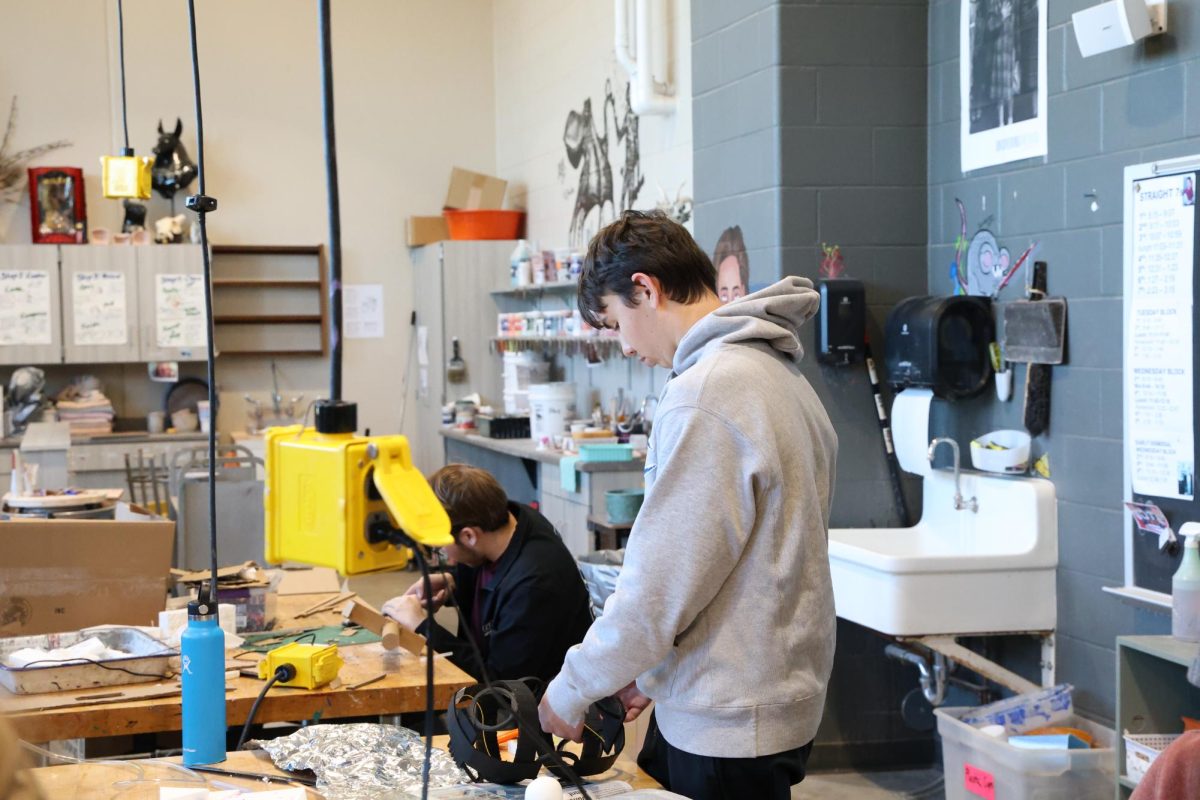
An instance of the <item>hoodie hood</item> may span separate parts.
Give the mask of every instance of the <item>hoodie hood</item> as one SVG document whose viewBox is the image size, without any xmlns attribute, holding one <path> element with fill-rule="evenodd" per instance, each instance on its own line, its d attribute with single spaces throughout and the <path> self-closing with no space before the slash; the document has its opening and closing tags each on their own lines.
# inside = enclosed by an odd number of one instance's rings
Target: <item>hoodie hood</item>
<svg viewBox="0 0 1200 800">
<path fill-rule="evenodd" d="M 673 372 L 678 375 L 697 362 L 709 347 L 725 344 L 748 344 L 759 342 L 797 363 L 803 358 L 803 350 L 799 336 L 799 328 L 816 313 L 820 302 L 820 296 L 809 279 L 790 276 L 770 286 L 722 306 L 697 322 L 681 340 L 673 361 Z"/>
</svg>

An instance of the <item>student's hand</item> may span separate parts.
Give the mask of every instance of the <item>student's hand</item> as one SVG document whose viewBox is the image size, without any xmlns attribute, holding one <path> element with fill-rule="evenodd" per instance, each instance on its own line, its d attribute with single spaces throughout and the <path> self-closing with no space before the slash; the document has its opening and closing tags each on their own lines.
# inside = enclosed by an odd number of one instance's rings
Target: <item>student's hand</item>
<svg viewBox="0 0 1200 800">
<path fill-rule="evenodd" d="M 384 603 L 381 610 L 383 615 L 392 619 L 408 630 L 415 631 L 427 617 L 427 613 L 419 599 L 411 594 L 406 594 L 391 599 Z"/>
<path fill-rule="evenodd" d="M 430 575 L 430 583 L 432 590 L 432 605 L 435 611 L 443 607 L 448 600 L 450 594 L 454 588 L 453 578 L 449 574 L 439 572 Z M 414 596 L 424 604 L 425 598 L 425 588 L 423 578 L 419 578 L 407 591 L 404 596 Z"/>
<path fill-rule="evenodd" d="M 583 721 L 572 726 L 560 717 L 552 708 L 547 697 L 543 696 L 538 708 L 539 720 L 541 726 L 544 731 L 563 739 L 568 739 L 578 743 L 582 742 Z"/>
<path fill-rule="evenodd" d="M 635 682 L 631 682 L 629 685 L 617 692 L 615 696 L 620 700 L 626 710 L 624 721 L 628 723 L 633 721 L 652 703 L 651 699 L 640 691 Z"/>
</svg>

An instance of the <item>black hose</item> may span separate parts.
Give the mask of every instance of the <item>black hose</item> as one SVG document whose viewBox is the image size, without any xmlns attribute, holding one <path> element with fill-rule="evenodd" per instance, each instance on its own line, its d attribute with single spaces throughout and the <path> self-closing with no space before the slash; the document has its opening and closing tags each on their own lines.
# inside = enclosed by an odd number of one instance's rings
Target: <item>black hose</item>
<svg viewBox="0 0 1200 800">
<path fill-rule="evenodd" d="M 434 651 L 431 643 L 426 646 L 426 703 L 425 726 L 425 746 L 422 770 L 422 800 L 427 800 L 431 759 L 434 718 Z M 434 612 L 432 604 L 432 585 L 428 565 L 418 545 L 411 549 L 420 569 L 426 601 L 427 618 L 426 631 L 431 636 L 434 623 Z"/>
<path fill-rule="evenodd" d="M 295 677 L 297 670 L 290 664 L 284 664 L 279 666 L 260 692 L 253 703 L 243 727 L 235 749 L 240 751 L 243 747 L 263 699 L 275 683 L 281 680 L 287 681 Z"/>
<path fill-rule="evenodd" d="M 127 112 L 126 81 L 124 46 L 123 0 L 118 0 L 118 34 L 121 90 L 121 105 L 124 139 L 124 147 L 122 155 L 127 156 L 132 155 L 129 140 Z"/>
<path fill-rule="evenodd" d="M 332 63 L 332 53 L 329 0 L 318 0 L 324 133 L 325 162 L 327 181 L 327 206 L 329 222 L 329 273 L 330 401 L 336 402 L 342 397 L 342 339 L 343 327 L 342 304 L 342 262 L 340 212 L 337 165 Z"/>
<path fill-rule="evenodd" d="M 208 399 L 210 414 L 208 437 L 208 476 L 209 494 L 208 498 L 211 574 L 209 598 L 215 612 L 217 605 L 217 581 L 218 571 L 216 493 L 216 419 L 217 413 L 215 367 L 215 351 L 211 275 L 211 259 L 206 228 L 206 215 L 210 209 L 205 192 L 204 144 L 203 121 L 194 0 L 188 0 L 189 25 L 197 136 L 197 163 L 198 196 L 193 198 L 200 233 L 203 267 L 206 325 Z M 215 200 L 210 206 L 215 209 Z"/>
</svg>

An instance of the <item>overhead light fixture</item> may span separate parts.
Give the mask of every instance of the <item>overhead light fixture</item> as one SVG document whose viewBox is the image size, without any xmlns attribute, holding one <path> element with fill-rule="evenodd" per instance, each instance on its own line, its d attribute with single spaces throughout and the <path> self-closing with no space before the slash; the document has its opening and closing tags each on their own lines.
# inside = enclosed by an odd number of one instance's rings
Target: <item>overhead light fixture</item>
<svg viewBox="0 0 1200 800">
<path fill-rule="evenodd" d="M 124 51 L 123 0 L 118 0 L 118 29 L 121 88 L 121 106 L 124 137 L 124 145 L 119 156 L 102 156 L 100 160 L 102 168 L 102 187 L 104 197 L 112 199 L 147 199 L 151 197 L 152 161 L 151 157 L 137 157 L 129 143 L 126 95 L 126 81 Z"/>
</svg>

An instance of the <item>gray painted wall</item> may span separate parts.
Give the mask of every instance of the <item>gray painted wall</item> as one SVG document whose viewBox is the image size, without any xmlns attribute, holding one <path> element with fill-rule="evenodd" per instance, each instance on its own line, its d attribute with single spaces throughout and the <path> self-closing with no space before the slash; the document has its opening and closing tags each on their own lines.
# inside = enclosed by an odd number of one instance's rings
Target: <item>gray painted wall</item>
<svg viewBox="0 0 1200 800">
<path fill-rule="evenodd" d="M 780 3 L 761 0 L 692 0 L 695 234 L 702 247 L 711 253 L 723 229 L 736 223 L 742 226 L 750 261 L 752 289 L 789 274 L 818 279 L 822 242 L 841 245 L 850 276 L 866 282 L 874 342 L 889 308 L 902 297 L 926 293 L 926 5 L 924 0 L 877 0 L 855 4 Z M 929 738 L 909 730 L 899 718 L 899 701 L 916 686 L 916 670 L 883 658 L 884 640 L 850 623 L 839 625 L 838 657 L 813 765 L 874 765 L 930 758 Z M 842 527 L 899 525 L 865 367 L 830 369 L 808 358 L 804 368 L 834 421 L 840 443 L 832 524 Z M 917 492 L 909 491 L 911 511 L 919 512 Z"/>
<path fill-rule="evenodd" d="M 969 235 L 986 213 L 995 215 L 991 228 L 1011 251 L 1020 253 L 1032 239 L 1041 242 L 1038 258 L 1049 263 L 1049 290 L 1068 298 L 1069 365 L 1054 368 L 1050 431 L 1034 447 L 1049 454 L 1059 502 L 1058 677 L 1076 685 L 1076 705 L 1110 721 L 1115 711 L 1114 637 L 1121 634 L 1169 632 L 1166 615 L 1137 611 L 1100 590 L 1123 583 L 1121 334 L 1123 166 L 1200 152 L 1200 8 L 1195 0 L 1170 2 L 1169 35 L 1088 59 L 1080 57 L 1070 19 L 1072 13 L 1093 4 L 1092 0 L 1053 0 L 1048 22 L 1049 157 L 961 175 L 959 147 L 959 0 L 936 0 L 929 7 L 928 274 L 930 292 L 944 293 L 959 220 L 953 199 L 961 197 L 968 209 Z M 992 395 L 940 411 L 941 427 L 962 440 L 1000 427 L 1020 427 L 1024 370 L 1016 372 L 1015 399 L 1001 405 Z M 1011 284 L 1001 299 L 1017 299 L 1021 291 Z M 1097 210 L 1084 194 L 1097 193 Z"/>
</svg>

